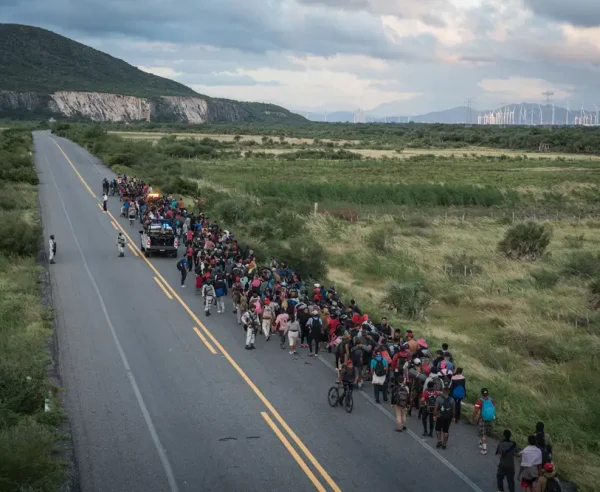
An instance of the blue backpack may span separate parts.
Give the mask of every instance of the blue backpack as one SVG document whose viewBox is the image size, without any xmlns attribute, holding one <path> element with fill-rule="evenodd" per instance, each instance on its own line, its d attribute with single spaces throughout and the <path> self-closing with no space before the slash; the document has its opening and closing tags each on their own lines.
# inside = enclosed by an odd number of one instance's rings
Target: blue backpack
<svg viewBox="0 0 600 492">
<path fill-rule="evenodd" d="M 483 403 L 481 410 L 481 417 L 484 422 L 490 422 L 496 419 L 496 410 L 491 398 L 486 399 L 482 399 Z"/>
<path fill-rule="evenodd" d="M 458 399 L 464 399 L 466 395 L 465 388 L 463 385 L 458 385 L 453 389 L 452 396 L 455 400 Z"/>
</svg>

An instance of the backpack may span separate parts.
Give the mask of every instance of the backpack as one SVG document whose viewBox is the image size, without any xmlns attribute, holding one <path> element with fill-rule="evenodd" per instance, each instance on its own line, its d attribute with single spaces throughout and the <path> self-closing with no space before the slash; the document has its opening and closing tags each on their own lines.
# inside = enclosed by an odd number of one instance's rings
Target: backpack
<svg viewBox="0 0 600 492">
<path fill-rule="evenodd" d="M 183 270 L 182 269 L 182 260 L 181 260 L 177 262 L 176 266 L 179 271 Z"/>
<path fill-rule="evenodd" d="M 398 390 L 397 395 L 397 405 L 403 407 L 407 406 L 409 399 L 409 391 L 405 386 L 401 386 Z"/>
<path fill-rule="evenodd" d="M 466 395 L 465 388 L 463 385 L 458 385 L 453 389 L 452 396 L 455 399 L 464 399 Z"/>
<path fill-rule="evenodd" d="M 450 397 L 449 397 L 445 399 L 443 403 L 440 407 L 440 416 L 441 418 L 449 420 L 453 418 L 453 407 L 451 403 L 452 403 Z"/>
<path fill-rule="evenodd" d="M 377 360 L 374 370 L 375 375 L 379 377 L 385 376 L 385 367 L 383 363 L 383 359 L 379 359 L 381 360 Z"/>
<path fill-rule="evenodd" d="M 321 320 L 316 318 L 312 318 L 312 331 L 315 332 L 320 332 L 322 329 L 322 322 Z"/>
<path fill-rule="evenodd" d="M 481 417 L 484 422 L 490 422 L 496 419 L 496 410 L 491 398 L 487 399 L 482 399 L 483 403 L 481 410 Z"/>
<path fill-rule="evenodd" d="M 546 484 L 546 492 L 562 492 L 562 489 L 560 484 L 556 478 L 552 477 L 553 478 L 548 478 Z"/>
<path fill-rule="evenodd" d="M 433 414 L 435 410 L 435 408 L 437 397 L 435 393 L 429 393 L 426 402 L 428 413 Z"/>
<path fill-rule="evenodd" d="M 437 378 L 433 378 L 434 388 L 435 391 L 442 391 L 444 387 L 444 382 L 442 378 L 438 377 Z"/>
</svg>

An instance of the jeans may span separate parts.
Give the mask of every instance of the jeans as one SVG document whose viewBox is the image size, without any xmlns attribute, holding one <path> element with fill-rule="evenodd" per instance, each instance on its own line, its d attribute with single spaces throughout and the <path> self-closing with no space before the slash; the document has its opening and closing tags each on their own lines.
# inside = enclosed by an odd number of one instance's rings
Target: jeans
<svg viewBox="0 0 600 492">
<path fill-rule="evenodd" d="M 383 401 L 387 401 L 388 399 L 388 394 L 387 387 L 384 385 L 375 385 L 377 384 L 373 385 L 374 391 L 374 395 L 376 402 L 380 402 L 379 397 L 380 391 L 383 395 Z"/>
<path fill-rule="evenodd" d="M 181 273 L 181 285 L 184 286 L 187 275 L 187 270 L 182 264 Z"/>
<path fill-rule="evenodd" d="M 460 419 L 461 413 L 461 404 L 463 399 L 455 399 L 455 411 L 456 421 L 457 423 Z"/>
<path fill-rule="evenodd" d="M 507 482 L 509 492 L 515 492 L 515 483 L 514 481 L 515 471 L 514 467 L 499 465 L 497 471 L 497 487 L 499 492 L 504 492 L 503 481 L 505 477 Z"/>
<path fill-rule="evenodd" d="M 311 335 L 309 340 L 310 348 L 310 352 L 313 352 L 313 347 L 312 349 L 313 341 L 315 346 L 314 351 L 314 355 L 318 355 L 319 351 L 319 347 L 321 339 L 321 335 L 320 332 L 311 332 Z"/>
</svg>

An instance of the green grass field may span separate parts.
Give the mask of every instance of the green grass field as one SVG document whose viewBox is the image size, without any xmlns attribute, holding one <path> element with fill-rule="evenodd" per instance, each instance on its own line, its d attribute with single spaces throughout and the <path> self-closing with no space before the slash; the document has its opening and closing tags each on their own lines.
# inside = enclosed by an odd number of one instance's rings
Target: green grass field
<svg viewBox="0 0 600 492">
<path fill-rule="evenodd" d="M 55 445 L 58 438 L 57 427 L 62 418 L 58 400 L 47 373 L 50 358 L 47 348 L 47 340 L 52 334 L 51 313 L 42 305 L 40 287 L 40 270 L 35 261 L 40 245 L 40 229 L 37 199 L 37 175 L 33 166 L 31 135 L 29 131 L 10 131 L 0 132 L 0 221 L 3 225 L 0 241 L 0 490 L 10 492 L 32 491 L 51 492 L 56 491 L 63 478 L 61 465 L 55 455 Z M 51 411 L 45 411 L 46 398 L 51 402 Z"/>
<path fill-rule="evenodd" d="M 84 144 L 116 169 L 147 177 L 163 191 L 208 197 L 207 211 L 247 240 L 261 255 L 278 254 L 308 272 L 318 272 L 353 297 L 373 319 L 386 314 L 395 326 L 409 327 L 436 346 L 445 341 L 467 376 L 470 401 L 476 399 L 478 387 L 488 386 L 500 405 L 498 429 L 510 427 L 523 445 L 538 420 L 543 420 L 555 443 L 555 457 L 559 471 L 587 491 L 595 490 L 600 470 L 600 413 L 600 385 L 594 375 L 600 358 L 600 259 L 597 253 L 600 243 L 600 165 L 596 156 L 556 155 L 551 163 L 544 155 L 479 150 L 449 154 L 423 149 L 410 156 L 374 159 L 354 154 L 338 154 L 335 148 L 303 142 L 288 155 L 269 155 L 267 151 L 281 144 L 256 139 L 249 156 L 243 140 L 189 139 L 161 138 L 150 141 L 106 135 L 97 129 L 75 127 L 61 133 Z M 509 259 L 497 246 L 509 229 L 525 220 L 534 221 L 552 230 L 550 243 L 542 256 L 534 261 Z M 338 209 L 354 209 L 359 217 L 354 224 L 334 217 Z M 315 201 L 319 211 L 333 213 L 312 215 Z"/>
</svg>

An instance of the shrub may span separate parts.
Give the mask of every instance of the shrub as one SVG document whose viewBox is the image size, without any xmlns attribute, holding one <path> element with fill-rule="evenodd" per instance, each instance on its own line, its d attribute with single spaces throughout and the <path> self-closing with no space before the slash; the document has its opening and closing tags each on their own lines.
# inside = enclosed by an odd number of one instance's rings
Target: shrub
<svg viewBox="0 0 600 492">
<path fill-rule="evenodd" d="M 211 213 L 215 214 L 219 218 L 227 224 L 231 224 L 234 225 L 247 220 L 250 218 L 249 209 L 250 205 L 247 200 L 237 198 L 237 199 L 222 200 L 214 206 Z"/>
<path fill-rule="evenodd" d="M 532 222 L 526 222 L 517 224 L 509 229 L 498 245 L 499 251 L 508 257 L 514 259 L 519 259 L 534 260 L 541 257 L 550 243 L 551 237 L 551 229 L 545 225 Z"/>
<path fill-rule="evenodd" d="M 383 307 L 401 314 L 410 319 L 419 319 L 425 317 L 425 312 L 432 303 L 432 298 L 426 286 L 422 280 L 414 280 L 407 282 L 393 282 L 390 286 L 387 294 L 382 301 Z"/>
<path fill-rule="evenodd" d="M 588 278 L 600 277 L 600 253 L 594 253 L 587 251 L 583 251 L 579 252 L 574 252 L 568 260 L 564 268 L 564 273 L 568 275 L 577 276 Z"/>
<path fill-rule="evenodd" d="M 554 287 L 558 282 L 560 278 L 559 274 L 553 271 L 546 269 L 542 269 L 535 271 L 531 272 L 531 275 L 534 279 L 536 283 L 537 287 L 545 289 L 550 289 Z"/>
<path fill-rule="evenodd" d="M 445 256 L 445 260 L 444 269 L 445 273 L 451 277 L 456 278 L 465 279 L 469 276 L 478 275 L 482 273 L 483 269 L 476 261 L 474 257 L 469 255 L 465 251 L 464 253 Z"/>
<path fill-rule="evenodd" d="M 374 229 L 370 232 L 366 240 L 367 245 L 376 252 L 383 253 L 387 252 L 391 247 L 391 242 L 392 236 L 391 232 L 388 227 L 382 226 Z"/>
<path fill-rule="evenodd" d="M 298 273 L 302 278 L 319 279 L 326 277 L 327 273 L 326 253 L 324 249 L 317 243 L 306 238 L 294 238 L 290 240 L 289 245 L 282 247 L 280 243 L 274 243 L 269 245 L 269 253 L 290 265 L 292 269 Z"/>
<path fill-rule="evenodd" d="M 32 419 L 23 420 L 18 426 L 0 429 L 0 490 L 7 492 L 35 491 L 48 492 L 56 490 L 62 479 L 62 472 L 60 463 L 51 456 L 56 440 L 56 434 L 44 426 L 37 423 Z"/>
<path fill-rule="evenodd" d="M 249 223 L 248 228 L 249 233 L 256 238 L 263 240 L 268 240 L 273 239 L 281 235 L 281 231 L 277 227 L 273 220 L 266 218 L 254 220 Z"/>
<path fill-rule="evenodd" d="M 564 238 L 564 242 L 566 247 L 572 249 L 579 249 L 583 247 L 584 245 L 585 240 L 585 236 L 586 235 L 583 234 L 579 235 L 566 235 Z"/>
<path fill-rule="evenodd" d="M 30 224 L 23 219 L 21 212 L 5 212 L 1 217 L 4 223 L 2 234 L 0 236 L 0 251 L 8 255 L 29 256 L 35 256 L 40 246 L 41 230 L 39 224 Z"/>
</svg>

